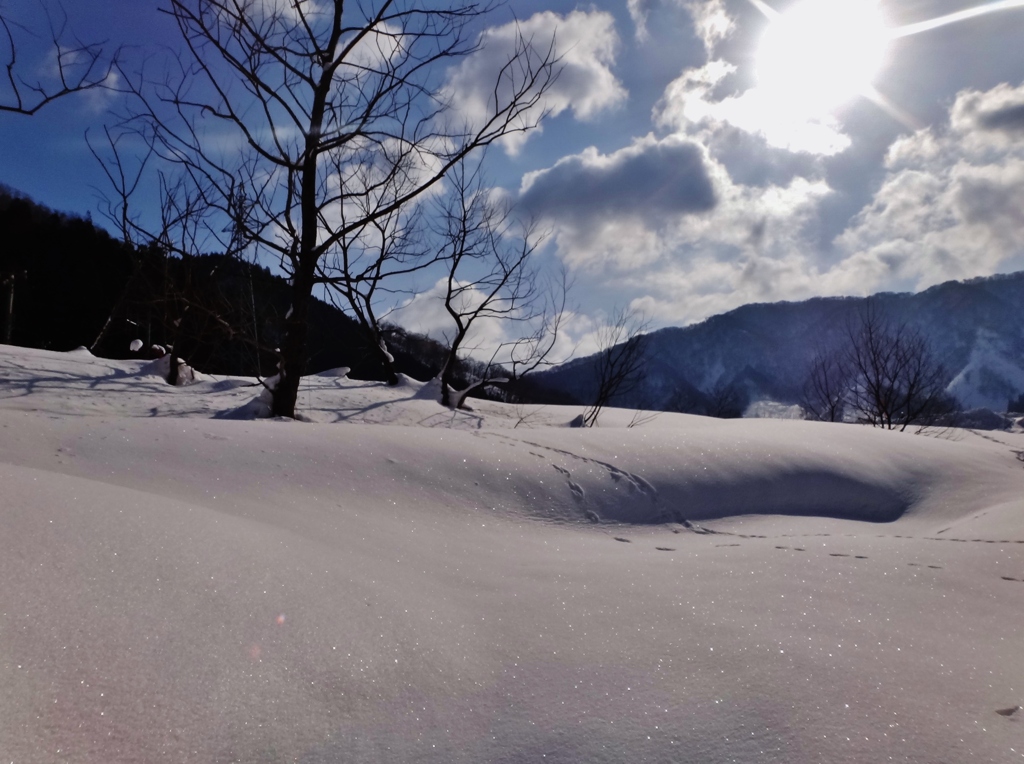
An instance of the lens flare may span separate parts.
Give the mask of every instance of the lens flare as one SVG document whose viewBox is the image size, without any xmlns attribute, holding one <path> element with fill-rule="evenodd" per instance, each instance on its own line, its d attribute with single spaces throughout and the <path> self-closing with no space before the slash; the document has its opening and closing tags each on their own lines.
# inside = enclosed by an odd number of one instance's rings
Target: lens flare
<svg viewBox="0 0 1024 764">
<path fill-rule="evenodd" d="M 793 116 L 812 119 L 828 114 L 838 106 L 856 96 L 863 96 L 875 102 L 884 104 L 884 99 L 874 87 L 873 81 L 885 63 L 891 41 L 986 15 L 1024 7 L 1024 0 L 998 0 L 920 22 L 897 27 L 887 27 L 875 0 L 803 0 L 784 13 L 779 13 L 763 0 L 748 0 L 770 21 L 757 54 L 756 72 L 759 84 L 777 110 L 784 110 Z"/>
<path fill-rule="evenodd" d="M 865 95 L 885 61 L 890 38 L 877 4 L 861 0 L 804 0 L 783 14 L 775 16 L 762 38 L 757 55 L 756 72 L 759 84 L 782 108 L 809 116 L 825 114 L 854 96 Z"/>
<path fill-rule="evenodd" d="M 1024 8 L 1024 0 L 996 0 L 996 1 L 938 17 L 934 19 L 907 25 L 890 30 L 890 36 L 895 39 L 925 32 L 944 26 L 1000 11 Z"/>
</svg>

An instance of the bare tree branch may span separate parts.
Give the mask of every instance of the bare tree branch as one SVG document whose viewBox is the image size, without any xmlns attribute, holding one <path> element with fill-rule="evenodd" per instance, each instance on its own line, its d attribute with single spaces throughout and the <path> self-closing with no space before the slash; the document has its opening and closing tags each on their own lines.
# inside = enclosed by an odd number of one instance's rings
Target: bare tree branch
<svg viewBox="0 0 1024 764">
<path fill-rule="evenodd" d="M 27 75 L 19 58 L 19 49 L 24 47 L 28 38 L 37 37 L 27 27 L 4 14 L 0 7 L 0 49 L 3 53 L 4 76 L 0 82 L 0 112 L 31 116 L 56 100 L 72 94 L 107 87 L 116 69 L 121 51 L 117 49 L 107 56 L 104 42 L 84 43 L 67 31 L 67 15 L 60 9 L 59 17 L 55 19 L 44 5 L 40 4 L 46 16 L 49 36 L 49 46 L 53 59 L 53 71 L 49 77 Z"/>
<path fill-rule="evenodd" d="M 451 193 L 440 203 L 436 232 L 440 239 L 446 271 L 443 300 L 445 309 L 456 327 L 449 340 L 448 355 L 440 376 L 443 405 L 452 405 L 451 389 L 458 355 L 475 324 L 498 321 L 508 325 L 558 330 L 546 313 L 545 295 L 533 257 L 544 238 L 535 233 L 531 224 L 519 224 L 506 200 L 494 200 L 482 177 L 479 163 L 470 167 L 463 161 L 450 174 Z M 500 381 L 507 384 L 509 372 L 502 368 L 491 375 L 497 353 L 510 350 L 514 340 L 498 347 L 480 378 L 455 398 L 460 408 L 469 390 Z M 552 336 L 549 342 L 533 342 L 529 346 L 535 355 L 529 359 L 540 364 L 554 346 Z M 518 363 L 520 376 L 528 358 L 520 352 L 508 354 L 509 363 Z"/>
</svg>

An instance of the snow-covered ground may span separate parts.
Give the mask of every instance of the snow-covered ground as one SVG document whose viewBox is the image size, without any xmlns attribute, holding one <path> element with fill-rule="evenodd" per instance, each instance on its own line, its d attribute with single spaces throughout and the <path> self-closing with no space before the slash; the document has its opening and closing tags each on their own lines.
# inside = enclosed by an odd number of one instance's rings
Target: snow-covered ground
<svg viewBox="0 0 1024 764">
<path fill-rule="evenodd" d="M 139 363 L 0 346 L 0 762 L 32 763 L 281 762 L 1004 762 L 1024 756 L 1024 711 L 1003 715 L 1024 697 L 1024 434 L 956 432 L 930 438 L 843 425 L 760 419 L 722 421 L 666 413 L 630 428 L 633 413 L 610 410 L 593 431 L 567 427 L 577 410 L 473 402 L 474 411 L 454 414 L 435 403 L 431 386 L 409 381 L 395 389 L 331 374 L 304 379 L 299 400 L 306 422 L 239 420 L 259 391 L 250 380 L 204 378 L 195 385 L 171 389 Z"/>
</svg>

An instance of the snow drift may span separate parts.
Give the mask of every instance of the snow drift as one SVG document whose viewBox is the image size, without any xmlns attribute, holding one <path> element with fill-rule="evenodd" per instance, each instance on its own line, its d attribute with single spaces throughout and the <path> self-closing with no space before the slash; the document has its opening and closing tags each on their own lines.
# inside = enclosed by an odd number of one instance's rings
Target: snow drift
<svg viewBox="0 0 1024 764">
<path fill-rule="evenodd" d="M 209 380 L 178 389 L 140 373 L 141 363 L 0 347 L 0 747 L 1 754 L 16 762 L 377 762 L 862 761 L 1016 760 L 1021 754 L 1018 718 L 994 713 L 1021 703 L 1024 667 L 1019 657 L 1020 597 L 1024 590 L 1024 440 L 1020 433 L 948 433 L 941 439 L 800 421 L 713 420 L 669 414 L 631 429 L 629 412 L 610 411 L 597 430 L 567 428 L 578 410 L 475 402 L 472 413 L 443 410 L 419 382 L 388 388 L 338 375 L 304 378 L 299 400 L 308 422 L 216 420 L 262 394 L 255 380 Z"/>
</svg>

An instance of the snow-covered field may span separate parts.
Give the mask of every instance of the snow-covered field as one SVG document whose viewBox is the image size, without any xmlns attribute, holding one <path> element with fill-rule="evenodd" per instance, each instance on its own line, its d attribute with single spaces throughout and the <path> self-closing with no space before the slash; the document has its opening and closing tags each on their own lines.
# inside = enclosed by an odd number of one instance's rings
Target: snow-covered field
<svg viewBox="0 0 1024 764">
<path fill-rule="evenodd" d="M 665 414 L 630 429 L 631 412 L 609 411 L 594 431 L 565 426 L 579 411 L 473 402 L 474 411 L 453 414 L 433 402 L 433 388 L 410 381 L 395 389 L 324 374 L 302 382 L 302 422 L 240 420 L 258 393 L 251 380 L 215 379 L 172 389 L 138 363 L 0 346 L 0 761 L 7 763 L 334 762 L 1005 762 L 1024 756 L 1024 710 L 1005 716 L 1024 696 L 1024 435 L 959 431 L 928 438 L 843 425 L 761 419 L 728 421 Z"/>
</svg>

